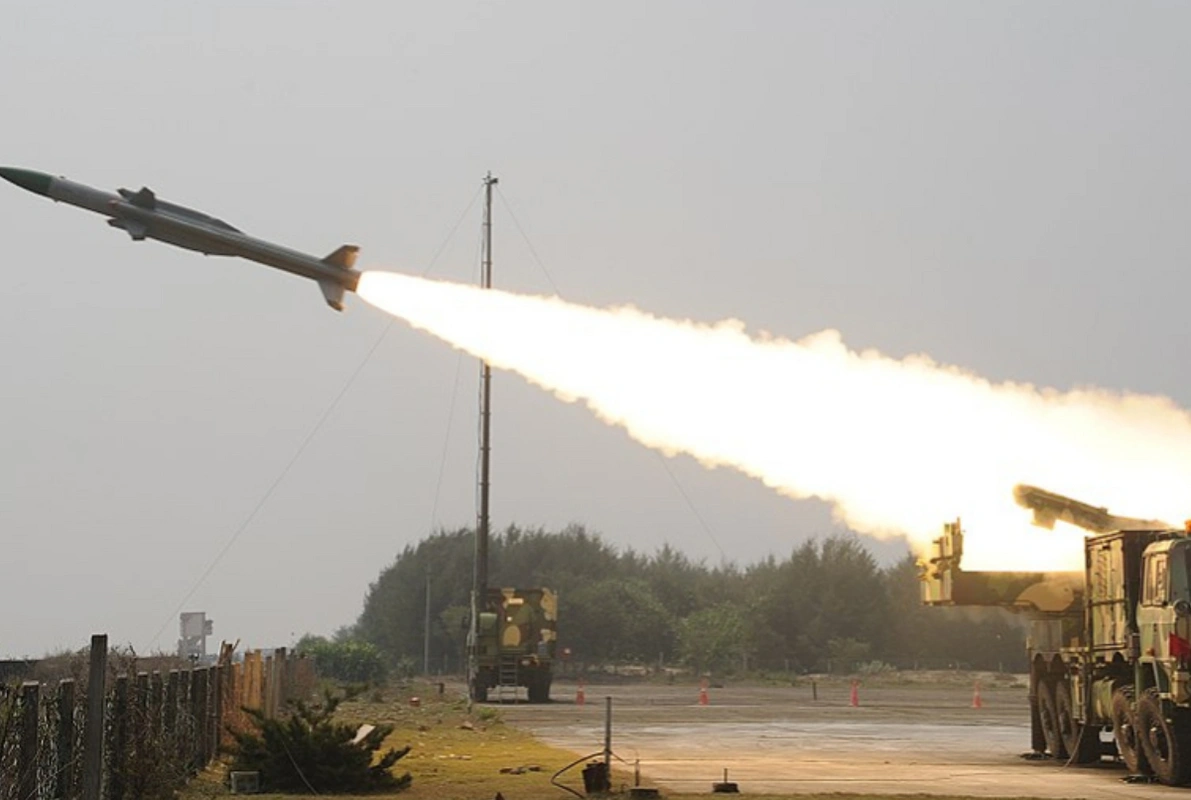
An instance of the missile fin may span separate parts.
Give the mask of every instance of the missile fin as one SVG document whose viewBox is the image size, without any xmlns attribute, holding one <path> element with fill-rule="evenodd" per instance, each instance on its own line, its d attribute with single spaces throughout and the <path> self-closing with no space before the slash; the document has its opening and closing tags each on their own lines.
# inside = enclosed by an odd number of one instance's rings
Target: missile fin
<svg viewBox="0 0 1191 800">
<path fill-rule="evenodd" d="M 326 301 L 330 307 L 337 311 L 343 311 L 344 307 L 344 295 L 345 291 L 342 285 L 333 281 L 322 280 L 318 282 Z"/>
<path fill-rule="evenodd" d="M 143 225 L 134 221 L 119 219 L 109 219 L 108 224 L 113 227 L 125 230 L 134 241 L 141 241 L 147 236 L 147 228 Z"/>
<path fill-rule="evenodd" d="M 359 247 L 355 245 L 343 245 L 322 260 L 325 263 L 343 269 L 351 269 L 354 265 L 359 251 Z"/>
<path fill-rule="evenodd" d="M 142 187 L 139 191 L 135 192 L 124 188 L 118 190 L 119 194 L 133 205 L 149 210 L 154 210 L 157 206 L 157 202 L 156 197 L 153 191 L 147 187 Z"/>
</svg>

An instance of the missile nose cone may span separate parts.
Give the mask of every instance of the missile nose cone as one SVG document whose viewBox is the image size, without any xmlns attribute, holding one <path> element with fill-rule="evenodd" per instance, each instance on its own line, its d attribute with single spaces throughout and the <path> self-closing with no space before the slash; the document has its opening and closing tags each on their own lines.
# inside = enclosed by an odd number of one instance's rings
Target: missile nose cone
<svg viewBox="0 0 1191 800">
<path fill-rule="evenodd" d="M 50 185 L 53 179 L 50 175 L 34 171 L 16 168 L 0 167 L 0 177 L 27 190 L 48 197 Z"/>
</svg>

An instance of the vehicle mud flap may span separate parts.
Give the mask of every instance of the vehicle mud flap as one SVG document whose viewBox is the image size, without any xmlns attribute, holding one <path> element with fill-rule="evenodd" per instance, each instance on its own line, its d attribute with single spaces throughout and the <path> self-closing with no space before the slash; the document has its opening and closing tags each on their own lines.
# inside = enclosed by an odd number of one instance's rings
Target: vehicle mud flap
<svg viewBox="0 0 1191 800">
<path fill-rule="evenodd" d="M 1036 663 L 1031 665 L 1030 683 L 1029 687 L 1028 698 L 1030 713 L 1031 735 L 1031 750 L 1040 757 L 1046 754 L 1047 746 L 1041 723 L 1039 698 L 1042 684 L 1045 678 L 1045 672 L 1041 664 Z"/>
<path fill-rule="evenodd" d="M 1174 709 L 1171 718 L 1167 719 L 1156 689 L 1152 688 L 1146 690 L 1138 705 L 1137 718 L 1137 727 L 1144 751 L 1155 776 L 1164 784 L 1174 786 L 1183 785 L 1191 781 L 1191 719 L 1182 709 Z"/>
<path fill-rule="evenodd" d="M 1039 715 L 1043 734 L 1045 738 L 1048 753 L 1053 759 L 1065 759 L 1067 754 L 1060 731 L 1056 698 L 1056 680 L 1051 677 L 1046 677 L 1039 682 Z"/>
<path fill-rule="evenodd" d="M 1136 715 L 1133 708 L 1134 702 L 1134 690 L 1132 685 L 1124 685 L 1115 689 L 1112 697 L 1111 716 L 1114 738 L 1117 750 L 1128 771 L 1133 775 L 1146 776 L 1152 774 L 1138 731 Z"/>
<path fill-rule="evenodd" d="M 527 684 L 527 698 L 528 702 L 537 704 L 550 702 L 549 693 L 551 683 L 550 676 L 539 671 L 533 673 L 528 677 Z"/>
<path fill-rule="evenodd" d="M 1041 755 L 1045 753 L 1047 748 L 1045 736 L 1042 728 L 1038 696 L 1037 691 L 1029 699 L 1031 727 L 1031 747 L 1034 753 Z"/>
<path fill-rule="evenodd" d="M 1055 686 L 1055 693 L 1057 720 L 1060 736 L 1069 761 L 1076 764 L 1085 764 L 1100 760 L 1099 731 L 1095 726 L 1087 726 L 1075 719 L 1071 685 L 1067 679 L 1060 679 Z"/>
</svg>

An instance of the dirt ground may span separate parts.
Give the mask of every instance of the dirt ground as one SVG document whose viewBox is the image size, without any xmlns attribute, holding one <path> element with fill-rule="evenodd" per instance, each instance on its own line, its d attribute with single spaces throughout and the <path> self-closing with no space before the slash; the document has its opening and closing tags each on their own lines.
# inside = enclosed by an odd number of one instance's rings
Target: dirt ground
<svg viewBox="0 0 1191 800">
<path fill-rule="evenodd" d="M 1103 798 L 1150 798 L 1191 797 L 1190 790 L 1124 782 L 1124 768 L 1107 759 L 1098 767 L 1068 767 L 1054 762 L 1023 760 L 1030 741 L 1025 678 L 985 675 L 980 688 L 981 707 L 973 708 L 974 686 L 969 677 L 946 674 L 866 680 L 857 687 L 859 706 L 851 706 L 851 687 L 847 681 L 801 681 L 796 686 L 709 688 L 707 705 L 700 705 L 698 685 L 586 685 L 584 706 L 576 704 L 576 684 L 556 680 L 550 705 L 503 704 L 503 720 L 577 756 L 603 750 L 605 697 L 612 697 L 612 749 L 631 765 L 639 761 L 643 784 L 675 793 L 707 792 L 726 775 L 744 793 L 800 794 L 805 793 L 943 794 L 992 797 Z"/>
</svg>

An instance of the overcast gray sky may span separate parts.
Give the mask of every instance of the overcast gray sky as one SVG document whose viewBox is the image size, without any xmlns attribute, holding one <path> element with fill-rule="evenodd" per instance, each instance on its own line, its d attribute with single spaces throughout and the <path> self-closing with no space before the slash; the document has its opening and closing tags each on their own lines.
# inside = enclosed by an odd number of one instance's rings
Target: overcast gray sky
<svg viewBox="0 0 1191 800">
<path fill-rule="evenodd" d="M 900 356 L 920 351 L 987 376 L 1066 388 L 1086 384 L 1166 395 L 1191 406 L 1191 378 L 1186 367 L 1190 50 L 1191 9 L 1181 3 L 499 2 L 476 3 L 124 2 L 61 4 L 7 0 L 0 35 L 0 163 L 54 172 L 105 189 L 150 185 L 161 197 L 212 213 L 258 236 L 322 256 L 346 241 L 362 245 L 360 266 L 423 273 L 491 169 L 501 180 L 495 216 L 496 284 L 597 305 L 631 303 L 656 314 L 707 321 L 735 316 L 754 329 L 792 338 L 835 326 L 849 344 Z M 242 261 L 208 258 L 153 242 L 134 244 L 98 217 L 0 185 L 0 192 L 7 280 L 0 282 L 0 395 L 5 411 L 0 442 L 0 657 L 80 647 L 94 631 L 143 650 L 174 647 L 177 605 L 279 477 L 337 395 L 348 390 L 255 518 L 184 607 L 213 616 L 217 635 L 267 647 L 354 622 L 369 584 L 400 550 L 438 527 L 471 525 L 475 515 L 476 363 L 397 322 L 364 362 L 390 320 L 353 298 L 345 315 L 329 312 L 313 283 Z M 494 380 L 493 524 L 558 527 L 575 522 L 648 553 L 667 541 L 699 560 L 748 562 L 836 529 L 824 505 L 792 502 L 729 470 L 706 471 L 685 457 L 666 462 L 609 426 L 510 375 Z M 474 204 L 430 275 L 475 280 L 480 217 Z M 550 276 L 540 268 L 509 213 L 514 212 Z"/>
</svg>

